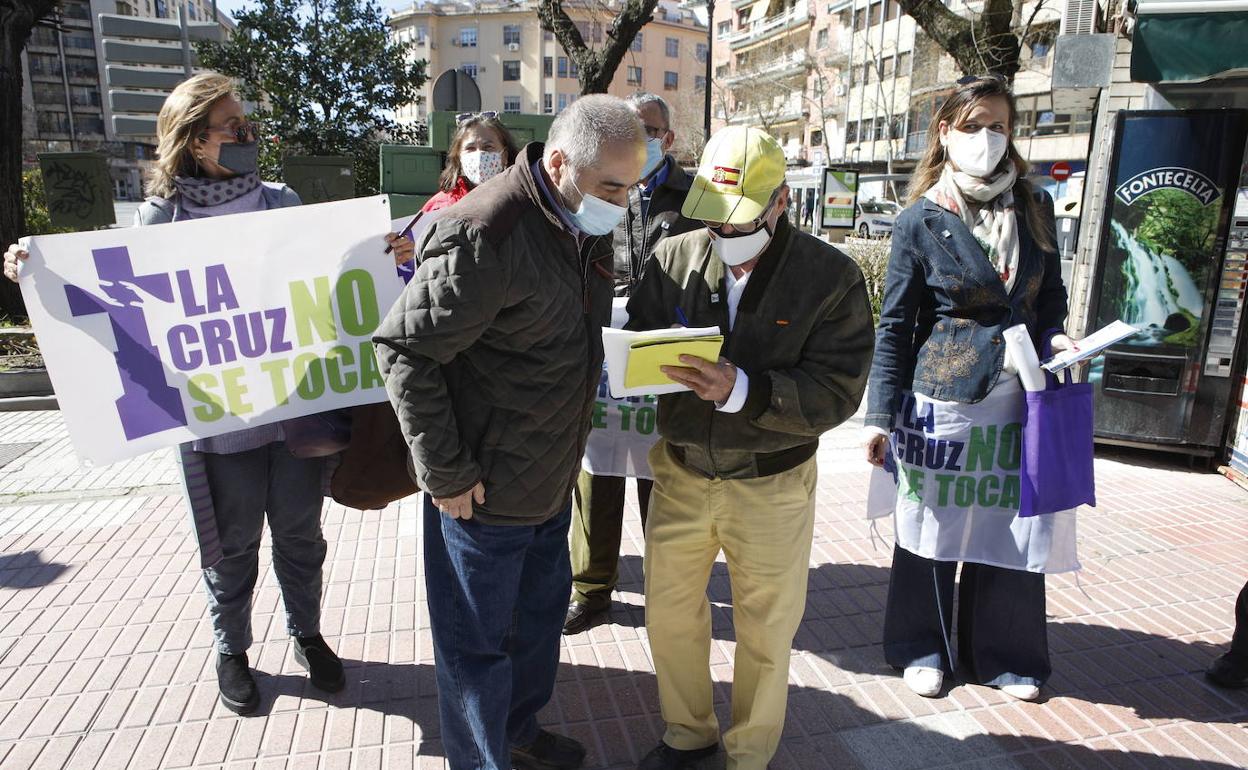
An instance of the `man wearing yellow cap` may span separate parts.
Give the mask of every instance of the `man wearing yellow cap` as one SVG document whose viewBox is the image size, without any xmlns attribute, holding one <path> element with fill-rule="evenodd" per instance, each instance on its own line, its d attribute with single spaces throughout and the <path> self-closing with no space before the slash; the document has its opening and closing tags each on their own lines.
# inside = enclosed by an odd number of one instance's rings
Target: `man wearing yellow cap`
<svg viewBox="0 0 1248 770">
<path fill-rule="evenodd" d="M 804 611 L 816 492 L 816 452 L 820 435 L 855 414 L 863 393 L 872 356 L 873 323 L 863 277 L 856 265 L 838 250 L 792 226 L 784 215 L 788 204 L 784 154 L 773 137 L 755 128 L 729 127 L 712 136 L 681 212 L 704 228 L 662 241 L 628 305 L 631 330 L 665 328 L 675 324 L 720 327 L 726 337 L 718 363 L 682 356 L 683 367 L 664 367 L 664 373 L 690 391 L 659 396 L 658 427 L 662 438 L 649 455 L 655 480 L 646 532 L 645 577 L 647 624 L 666 730 L 661 743 L 642 760 L 642 770 L 686 768 L 718 751 L 719 729 L 714 711 L 710 665 L 711 620 L 706 588 L 715 557 L 723 550 L 731 578 L 736 646 L 731 725 L 723 737 L 730 768 L 763 770 L 776 751 L 785 718 L 790 647 Z"/>
</svg>

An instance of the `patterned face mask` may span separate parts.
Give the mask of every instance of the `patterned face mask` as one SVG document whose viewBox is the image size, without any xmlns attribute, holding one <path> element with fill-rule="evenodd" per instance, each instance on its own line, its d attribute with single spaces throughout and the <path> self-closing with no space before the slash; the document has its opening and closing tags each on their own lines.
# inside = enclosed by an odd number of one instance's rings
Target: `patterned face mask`
<svg viewBox="0 0 1248 770">
<path fill-rule="evenodd" d="M 460 164 L 463 176 L 474 186 L 479 185 L 504 171 L 502 152 L 472 151 L 463 153 L 460 157 Z"/>
</svg>

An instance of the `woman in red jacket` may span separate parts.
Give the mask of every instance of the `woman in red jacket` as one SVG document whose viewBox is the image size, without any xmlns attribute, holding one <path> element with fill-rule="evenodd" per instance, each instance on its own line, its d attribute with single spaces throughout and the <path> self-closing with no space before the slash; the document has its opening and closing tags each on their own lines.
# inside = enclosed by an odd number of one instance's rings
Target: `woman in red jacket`
<svg viewBox="0 0 1248 770">
<path fill-rule="evenodd" d="M 450 206 L 468 194 L 472 189 L 500 173 L 513 163 L 518 154 L 518 148 L 512 136 L 500 120 L 497 113 L 492 112 L 466 113 L 458 117 L 457 126 L 448 154 L 447 163 L 439 179 L 440 191 L 422 207 L 422 211 L 430 212 Z"/>
</svg>

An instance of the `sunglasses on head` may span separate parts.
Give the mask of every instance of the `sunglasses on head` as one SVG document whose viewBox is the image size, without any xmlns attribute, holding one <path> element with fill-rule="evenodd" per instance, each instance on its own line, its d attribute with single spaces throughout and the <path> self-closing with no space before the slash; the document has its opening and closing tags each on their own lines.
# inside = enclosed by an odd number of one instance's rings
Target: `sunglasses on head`
<svg viewBox="0 0 1248 770">
<path fill-rule="evenodd" d="M 1000 83 L 1006 82 L 1004 77 L 996 73 L 990 73 L 983 75 L 968 75 L 961 78 L 956 81 L 957 86 L 965 86 L 980 81 L 994 81 Z"/>
<path fill-rule="evenodd" d="M 457 126 L 475 120 L 487 120 L 497 118 L 499 113 L 496 111 L 485 111 L 481 112 L 463 112 L 456 115 L 456 120 Z"/>
</svg>

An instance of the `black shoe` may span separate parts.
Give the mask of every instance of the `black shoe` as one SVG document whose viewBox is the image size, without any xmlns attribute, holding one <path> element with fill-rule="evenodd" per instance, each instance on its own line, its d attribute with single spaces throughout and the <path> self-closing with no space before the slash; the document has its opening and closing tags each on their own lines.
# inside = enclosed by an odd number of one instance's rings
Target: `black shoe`
<svg viewBox="0 0 1248 770">
<path fill-rule="evenodd" d="M 1231 653 L 1226 653 L 1214 661 L 1205 674 L 1208 680 L 1221 687 L 1237 689 L 1248 687 L 1248 661 Z"/>
<path fill-rule="evenodd" d="M 582 766 L 586 753 L 585 748 L 576 740 L 539 729 L 536 739 L 526 746 L 513 746 L 510 751 L 511 760 L 516 770 L 575 770 Z"/>
<path fill-rule="evenodd" d="M 579 603 L 574 601 L 569 604 L 563 628 L 563 635 L 575 635 L 583 632 L 605 621 L 609 615 L 610 605 L 599 608 L 594 608 L 589 605 Z"/>
<path fill-rule="evenodd" d="M 309 637 L 293 637 L 295 660 L 309 672 L 311 683 L 317 688 L 331 693 L 341 691 L 345 686 L 346 682 L 342 663 L 338 656 L 333 652 L 321 635 Z"/>
<path fill-rule="evenodd" d="M 249 669 L 248 656 L 244 653 L 235 655 L 219 654 L 216 668 L 217 672 L 221 703 L 229 710 L 239 715 L 247 715 L 255 712 L 259 705 L 260 697 L 253 677 Z"/>
<path fill-rule="evenodd" d="M 701 760 L 714 756 L 719 750 L 718 743 L 700 749 L 688 750 L 681 750 L 673 748 L 664 742 L 660 742 L 658 746 L 646 755 L 638 766 L 638 770 L 690 770 Z"/>
</svg>

